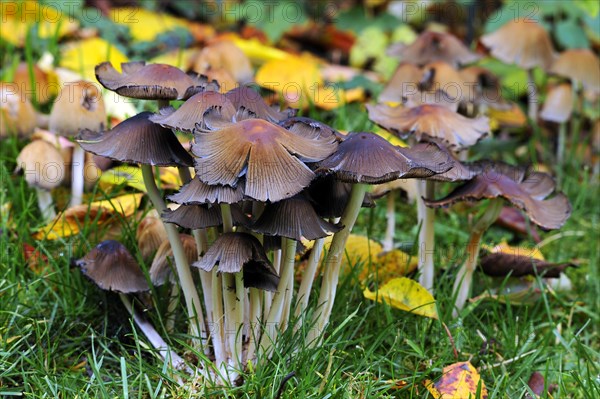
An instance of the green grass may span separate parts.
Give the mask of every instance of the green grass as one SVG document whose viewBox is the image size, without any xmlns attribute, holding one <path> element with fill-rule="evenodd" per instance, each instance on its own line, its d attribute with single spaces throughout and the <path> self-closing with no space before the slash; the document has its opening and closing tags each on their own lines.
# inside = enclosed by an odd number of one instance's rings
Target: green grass
<svg viewBox="0 0 600 399">
<path fill-rule="evenodd" d="M 272 360 L 247 375 L 244 386 L 227 389 L 206 386 L 199 380 L 188 380 L 182 388 L 137 332 L 116 296 L 99 290 L 70 265 L 70 259 L 80 257 L 102 238 L 92 220 L 86 221 L 82 235 L 58 241 L 34 241 L 30 234 L 41 225 L 34 194 L 19 176 L 12 176 L 16 154 L 25 143 L 10 139 L 2 143 L 0 168 L 2 203 L 12 202 L 11 221 L 2 215 L 0 286 L 0 396 L 49 397 L 132 398 L 220 396 L 247 398 L 275 398 L 284 377 L 294 373 L 284 387 L 282 397 L 315 398 L 430 398 L 424 386 L 425 381 L 439 378 L 444 367 L 457 361 L 469 360 L 480 369 L 491 398 L 522 397 L 527 391 L 527 382 L 533 370 L 541 372 L 548 383 L 557 385 L 552 397 L 593 398 L 600 396 L 599 342 L 598 213 L 596 206 L 598 184 L 584 173 L 568 174 L 564 187 L 573 204 L 573 215 L 560 232 L 583 232 L 584 236 L 566 235 L 543 248 L 544 254 L 552 261 L 577 260 L 581 267 L 567 271 L 575 286 L 571 291 L 546 293 L 527 307 L 491 301 L 468 307 L 460 319 L 451 319 L 451 290 L 453 278 L 466 237 L 467 215 L 440 212 L 436 223 L 439 273 L 436 282 L 440 321 L 426 319 L 365 300 L 356 273 L 347 274 L 341 281 L 331 322 L 323 346 L 313 349 L 303 348 L 303 333 L 284 335 Z M 380 239 L 384 222 L 384 203 L 377 208 L 363 211 L 356 230 Z M 398 211 L 398 242 L 413 242 L 416 232 L 414 207 L 400 203 Z M 32 245 L 48 257 L 48 264 L 40 273 L 27 267 L 23 254 L 23 243 Z M 122 242 L 135 251 L 134 222 L 124 222 Z M 511 233 L 493 227 L 486 235 L 486 243 L 497 243 L 503 238 L 516 239 Z M 482 292 L 501 283 L 478 275 L 477 291 Z M 186 335 L 177 333 L 169 338 L 180 352 L 186 351 Z M 340 126 L 344 121 L 333 121 L 338 127 L 369 128 L 362 119 L 358 126 Z M 459 357 L 454 356 L 453 345 L 442 323 L 447 325 Z M 160 326 L 156 312 L 149 311 L 150 317 Z M 400 389 L 393 387 L 398 380 L 406 383 Z M 188 350 L 186 354 L 192 362 L 196 356 Z M 558 233 L 548 232 L 542 238 Z"/>
</svg>

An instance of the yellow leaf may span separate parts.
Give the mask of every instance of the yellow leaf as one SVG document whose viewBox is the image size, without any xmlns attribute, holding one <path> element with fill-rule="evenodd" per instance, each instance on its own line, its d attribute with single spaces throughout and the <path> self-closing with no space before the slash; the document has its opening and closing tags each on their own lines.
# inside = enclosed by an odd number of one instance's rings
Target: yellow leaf
<svg viewBox="0 0 600 399">
<path fill-rule="evenodd" d="M 177 49 L 159 55 L 149 60 L 149 63 L 158 63 L 170 65 L 177 67 L 184 70 L 188 70 L 191 64 L 193 59 L 196 55 L 197 51 L 196 49 Z"/>
<path fill-rule="evenodd" d="M 415 281 L 405 277 L 394 278 L 383 285 L 375 292 L 370 291 L 368 288 L 363 291 L 365 298 L 382 302 L 384 301 L 393 307 L 399 309 L 427 317 L 437 319 L 438 317 L 434 297 L 423 287 Z"/>
<path fill-rule="evenodd" d="M 523 126 L 527 123 L 527 119 L 525 115 L 521 109 L 517 104 L 513 103 L 511 108 L 507 110 L 500 110 L 489 107 L 488 114 L 490 118 L 490 123 L 492 130 L 496 129 L 502 126 L 509 127 L 519 127 Z"/>
<path fill-rule="evenodd" d="M 17 46 L 23 46 L 25 41 L 28 29 L 37 26 L 38 33 L 41 38 L 47 38 L 56 37 L 61 38 L 76 31 L 79 26 L 78 21 L 64 12 L 54 7 L 51 3 L 45 4 L 41 4 L 37 1 L 0 1 L 0 17 L 2 21 L 0 24 L 0 38 Z"/>
<path fill-rule="evenodd" d="M 390 144 L 401 147 L 408 147 L 408 146 L 405 141 L 404 141 L 388 131 L 378 127 L 374 130 L 374 133 L 382 137 L 387 140 Z"/>
<path fill-rule="evenodd" d="M 56 218 L 33 235 L 33 239 L 43 239 L 54 240 L 63 237 L 67 237 L 75 235 L 79 233 L 86 220 L 94 221 L 96 227 L 115 220 L 115 215 L 119 215 L 124 218 L 130 217 L 138 209 L 143 194 L 128 194 L 110 199 L 93 202 L 88 205 L 81 205 L 70 208 L 56 216 Z"/>
<path fill-rule="evenodd" d="M 137 190 L 143 192 L 147 192 L 143 180 L 141 168 L 134 166 L 126 165 L 122 165 L 103 172 L 99 181 L 101 187 L 105 188 L 108 186 L 116 186 L 124 184 Z"/>
<path fill-rule="evenodd" d="M 90 38 L 65 46 L 62 52 L 60 65 L 63 67 L 79 73 L 82 77 L 91 81 L 96 81 L 95 74 L 95 66 L 102 62 L 109 61 L 119 70 L 121 63 L 128 61 L 127 57 L 116 48 L 115 46 L 101 38 Z"/>
<path fill-rule="evenodd" d="M 492 253 L 501 253 L 518 256 L 523 256 L 539 260 L 545 260 L 543 255 L 538 248 L 534 247 L 530 248 L 524 247 L 517 247 L 511 246 L 505 241 L 495 246 L 482 245 L 484 246 L 482 247 Z"/>
<path fill-rule="evenodd" d="M 475 368 L 470 362 L 459 362 L 448 366 L 443 369 L 443 375 L 435 384 L 430 381 L 426 381 L 426 387 L 435 399 L 475 399 L 477 396 L 479 382 L 481 382 L 480 395 L 480 399 L 485 399 L 489 396 L 484 382 Z"/>
<path fill-rule="evenodd" d="M 181 177 L 180 177 L 178 168 L 174 167 L 161 167 L 159 170 L 159 177 L 161 182 L 164 183 L 164 188 L 175 189 L 179 189 L 182 185 Z"/>
<path fill-rule="evenodd" d="M 332 84 L 327 84 L 323 86 L 318 86 L 316 90 L 312 94 L 310 100 L 319 108 L 326 110 L 333 110 L 351 102 L 362 101 L 365 97 L 364 89 L 360 88 L 356 88 L 348 90 L 341 89 L 339 86 Z M 302 103 L 297 106 L 300 107 L 308 105 L 308 103 Z"/>
<path fill-rule="evenodd" d="M 295 102 L 302 101 L 302 96 L 310 93 L 310 90 L 314 91 L 318 86 L 322 85 L 323 81 L 318 64 L 318 60 L 311 56 L 306 54 L 299 56 L 288 54 L 285 58 L 272 60 L 266 63 L 259 68 L 256 75 L 256 81 L 260 86 L 274 91 L 280 94 L 289 102 Z"/>
<path fill-rule="evenodd" d="M 290 55 L 286 52 L 277 48 L 263 44 L 257 38 L 247 39 L 243 39 L 236 35 L 231 35 L 232 40 L 250 59 L 254 64 L 263 64 L 263 63 L 275 60 L 281 60 L 286 58 Z"/>
<path fill-rule="evenodd" d="M 187 30 L 189 25 L 186 20 L 174 17 L 164 13 L 159 13 L 143 8 L 131 8 L 126 7 L 122 8 L 115 8 L 111 10 L 110 15 L 111 20 L 117 24 L 125 26 L 129 29 L 131 35 L 134 40 L 144 42 L 155 40 L 160 34 L 180 28 Z"/>
</svg>

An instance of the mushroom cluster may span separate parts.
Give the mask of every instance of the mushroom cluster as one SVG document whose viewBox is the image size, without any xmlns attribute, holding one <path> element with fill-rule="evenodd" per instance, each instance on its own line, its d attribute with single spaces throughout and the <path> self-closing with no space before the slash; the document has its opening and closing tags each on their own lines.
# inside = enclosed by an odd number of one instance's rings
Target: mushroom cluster
<svg viewBox="0 0 600 399">
<path fill-rule="evenodd" d="M 172 300 L 180 287 L 185 299 L 187 322 L 194 345 L 215 360 L 214 364 L 200 367 L 205 376 L 224 382 L 234 382 L 247 365 L 271 356 L 278 337 L 288 328 L 298 328 L 303 322 L 314 325 L 307 339 L 310 346 L 318 343 L 331 314 L 346 242 L 365 198 L 368 185 L 409 178 L 423 179 L 449 172 L 454 160 L 436 144 L 420 144 L 412 148 L 396 147 L 374 133 L 358 132 L 344 135 L 317 120 L 295 116 L 295 110 L 271 107 L 252 87 L 243 86 L 221 93 L 215 83 L 191 79 L 189 75 L 175 73 L 169 67 L 135 63 L 122 65 L 122 76 L 109 64 L 100 64 L 96 70 L 98 80 L 107 88 L 128 96 L 160 101 L 158 114 L 143 112 L 124 121 L 107 131 L 82 130 L 77 141 L 85 151 L 121 162 L 141 164 L 147 194 L 165 226 L 160 228 L 156 217 L 147 218 L 137 236 L 156 243 L 150 247 L 141 239 L 140 251 L 147 254 L 157 251 L 150 270 L 151 284 L 172 284 Z M 180 169 L 184 186 L 167 196 L 156 187 L 153 168 L 176 165 Z M 295 255 L 307 241 L 314 241 L 310 264 L 303 272 L 300 286 L 295 289 Z M 322 265 L 323 275 L 318 296 L 311 299 L 324 238 L 332 235 L 332 241 Z M 176 137 L 175 131 L 193 134 L 191 153 L 187 152 Z M 177 109 L 168 106 L 167 100 L 186 99 Z M 166 232 L 168 243 L 160 244 L 162 232 Z M 175 322 L 168 318 L 168 328 L 174 328 Z M 198 268 L 198 283 L 191 273 Z M 178 307 L 169 305 L 170 316 Z"/>
</svg>

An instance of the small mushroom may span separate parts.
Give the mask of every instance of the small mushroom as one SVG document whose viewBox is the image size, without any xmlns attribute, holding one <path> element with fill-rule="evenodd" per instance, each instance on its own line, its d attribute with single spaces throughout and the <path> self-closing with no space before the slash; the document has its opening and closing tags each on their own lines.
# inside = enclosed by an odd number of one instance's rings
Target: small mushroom
<svg viewBox="0 0 600 399">
<path fill-rule="evenodd" d="M 202 229 L 210 227 L 220 226 L 223 222 L 219 207 L 204 204 L 202 205 L 181 205 L 177 208 L 173 210 L 168 209 L 163 212 L 162 217 L 165 223 L 174 223 L 181 227 L 194 230 L 197 229 Z M 250 223 L 248 217 L 244 214 L 239 206 L 231 206 L 233 226 L 246 226 Z"/>
<path fill-rule="evenodd" d="M 106 121 L 106 114 L 104 102 L 100 91 L 94 84 L 84 81 L 76 81 L 64 85 L 54 103 L 49 121 L 49 130 L 55 134 L 73 138 L 82 130 L 86 129 L 91 131 L 98 132 L 104 128 Z M 84 177 L 85 169 L 85 151 L 77 144 L 73 147 L 71 180 L 72 192 L 70 206 L 81 205 L 85 181 Z"/>
<path fill-rule="evenodd" d="M 195 176 L 191 181 L 182 186 L 178 192 L 169 196 L 168 199 L 173 202 L 184 205 L 198 205 L 208 203 L 231 204 L 239 202 L 244 198 L 244 179 L 240 179 L 235 186 L 214 184 L 210 185 L 205 183 Z"/>
<path fill-rule="evenodd" d="M 17 85 L 13 83 L 0 82 L 0 140 L 12 135 L 16 135 L 20 137 L 27 137 L 32 134 L 36 126 L 36 113 L 30 101 L 20 93 Z"/>
<path fill-rule="evenodd" d="M 559 175 L 559 182 L 561 177 L 564 163 L 564 152 L 566 144 L 567 128 L 567 123 L 570 119 L 573 111 L 573 90 L 571 84 L 567 83 L 563 83 L 549 89 L 547 96 L 540 113 L 540 119 L 547 121 L 554 122 L 559 124 L 559 131 L 556 152 L 557 167 Z"/>
<path fill-rule="evenodd" d="M 550 67 L 550 72 L 560 76 L 566 77 L 572 81 L 574 86 L 581 84 L 584 89 L 596 93 L 600 93 L 600 75 L 598 72 L 600 69 L 600 60 L 597 55 L 593 53 L 590 49 L 569 49 L 559 54 Z"/>
<path fill-rule="evenodd" d="M 139 223 L 136 230 L 136 241 L 138 245 L 138 249 L 140 252 L 143 259 L 147 261 L 151 260 L 162 243 L 168 240 L 167 233 L 162 222 L 161 221 L 159 216 L 155 210 L 151 210 Z"/>
<path fill-rule="evenodd" d="M 210 44 L 201 50 L 193 62 L 192 70 L 200 74 L 207 74 L 212 71 L 221 69 L 226 71 L 234 78 L 236 82 L 241 84 L 249 82 L 253 79 L 253 72 L 252 67 L 248 58 L 242 50 L 232 42 L 227 40 L 222 40 Z"/>
<path fill-rule="evenodd" d="M 39 208 L 43 218 L 46 222 L 56 217 L 53 200 L 50 191 L 60 185 L 64 177 L 65 171 L 65 165 L 62 157 L 60 153 L 53 145 L 41 140 L 35 140 L 24 147 L 21 151 L 16 160 L 17 166 L 15 172 L 19 172 L 23 174 L 28 185 L 36 190 Z"/>
</svg>

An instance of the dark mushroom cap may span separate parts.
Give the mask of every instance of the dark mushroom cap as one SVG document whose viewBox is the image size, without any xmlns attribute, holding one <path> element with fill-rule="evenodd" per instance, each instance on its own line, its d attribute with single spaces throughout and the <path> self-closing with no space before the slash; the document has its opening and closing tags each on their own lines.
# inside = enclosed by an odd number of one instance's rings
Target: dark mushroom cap
<svg viewBox="0 0 600 399">
<path fill-rule="evenodd" d="M 97 284 L 101 289 L 125 293 L 148 291 L 149 287 L 142 271 L 139 265 L 127 249 L 127 248 L 117 241 L 112 240 L 108 240 L 100 243 L 81 259 L 74 262 L 85 275 Z"/>
<path fill-rule="evenodd" d="M 120 123 L 111 130 L 104 132 L 95 132 L 88 130 L 83 130 L 77 140 L 83 149 L 89 152 L 122 162 L 146 164 L 158 166 L 192 166 L 193 159 L 180 143 L 172 131 L 151 122 L 149 118 L 152 114 L 148 112 L 143 112 Z"/>
<path fill-rule="evenodd" d="M 166 64 L 147 64 L 143 61 L 138 62 L 121 63 L 122 73 L 117 71 L 109 61 L 96 65 L 95 72 L 97 80 L 106 88 L 126 97 L 151 100 L 184 100 L 197 93 L 209 90 L 218 92 L 218 84 L 214 81 L 210 82 L 203 76 L 191 76 L 177 68 Z"/>
<path fill-rule="evenodd" d="M 396 107 L 390 107 L 384 104 L 371 105 L 367 104 L 368 113 L 371 120 L 385 129 L 405 137 L 415 134 L 417 141 L 428 141 L 432 139 L 439 140 L 454 150 L 460 150 L 474 145 L 490 131 L 489 120 L 485 116 L 472 119 L 467 118 L 443 106 L 434 104 L 425 104 L 414 108 Z"/>
<path fill-rule="evenodd" d="M 211 271 L 215 265 L 218 265 L 218 272 L 223 273 L 235 273 L 243 270 L 244 286 L 258 288 L 273 291 L 277 289 L 279 278 L 275 270 L 268 259 L 264 250 L 260 242 L 253 236 L 248 233 L 226 233 L 220 236 L 211 246 L 203 257 L 192 265 L 206 271 Z"/>
<path fill-rule="evenodd" d="M 497 252 L 483 255 L 480 262 L 482 270 L 486 275 L 497 277 L 505 277 L 509 275 L 513 277 L 520 277 L 530 275 L 539 275 L 546 278 L 559 278 L 561 273 L 568 267 L 575 266 L 570 263 L 563 263 L 557 264 L 538 259 L 525 255 Z"/>
<path fill-rule="evenodd" d="M 550 68 L 550 72 L 566 77 L 576 82 L 581 82 L 584 88 L 595 93 L 600 92 L 600 58 L 589 49 L 571 49 L 563 52 L 558 56 Z"/>
<path fill-rule="evenodd" d="M 196 128 L 205 129 L 206 127 L 204 120 L 205 115 L 210 112 L 217 112 L 226 121 L 232 121 L 236 113 L 236 109 L 231 101 L 221 93 L 210 91 L 198 93 L 191 97 L 176 110 L 169 107 L 161 110 L 161 114 L 154 115 L 149 118 L 152 122 L 160 124 L 162 126 L 191 133 Z"/>
<path fill-rule="evenodd" d="M 408 45 L 401 43 L 394 44 L 388 49 L 387 54 L 394 57 L 398 57 L 402 61 L 410 62 L 419 65 L 423 65 L 430 62 L 441 61 L 446 62 L 455 66 L 462 65 L 474 62 L 478 60 L 479 56 L 471 51 L 457 38 L 451 34 L 431 31 L 425 31 L 412 43 Z"/>
<path fill-rule="evenodd" d="M 174 210 L 166 209 L 162 214 L 163 222 L 176 224 L 181 227 L 191 229 L 198 229 L 222 225 L 222 218 L 219 206 L 199 205 L 182 205 Z M 241 210 L 240 206 L 232 206 L 231 208 L 234 226 L 247 226 L 249 222 L 248 218 Z"/>
<path fill-rule="evenodd" d="M 540 112 L 540 118 L 546 121 L 561 123 L 568 121 L 570 119 L 573 109 L 573 93 L 571 84 L 567 83 L 563 83 L 549 89 L 541 111 Z"/>
<path fill-rule="evenodd" d="M 233 124 L 217 133 L 196 133 L 192 151 L 197 156 L 195 168 L 198 178 L 209 185 L 217 184 L 235 186 L 242 176 L 246 177 L 244 194 L 254 200 L 275 202 L 295 195 L 310 183 L 315 175 L 304 162 L 319 162 L 335 151 L 338 143 L 333 139 L 327 143 L 312 140 L 290 132 L 275 124 L 259 119 L 249 119 Z"/>
<path fill-rule="evenodd" d="M 169 241 L 165 240 L 159 247 L 149 270 L 149 275 L 153 285 L 156 286 L 160 286 L 164 284 L 168 281 L 172 283 L 177 283 L 177 278 L 173 271 L 174 262 L 173 257 L 173 252 Z M 198 259 L 198 249 L 194 237 L 187 234 L 180 234 L 179 236 L 181 240 L 185 256 L 190 264 Z"/>
<path fill-rule="evenodd" d="M 332 173 L 342 182 L 356 183 L 377 184 L 401 178 L 425 178 L 437 173 L 448 171 L 452 166 L 452 162 L 442 161 L 436 156 L 432 157 L 424 157 L 420 152 L 426 148 L 422 148 L 413 154 L 413 151 L 407 148 L 400 148 L 394 146 L 380 136 L 370 133 L 350 133 L 346 139 L 340 144 L 337 151 L 319 164 L 318 172 L 326 174 Z M 427 154 L 432 155 L 431 148 L 427 146 Z"/>
<path fill-rule="evenodd" d="M 195 176 L 191 181 L 182 186 L 178 192 L 169 196 L 168 199 L 173 202 L 185 205 L 212 203 L 218 203 L 231 204 L 236 203 L 242 200 L 244 196 L 244 181 L 242 178 L 235 187 L 217 184 L 213 185 L 206 184 Z"/>
<path fill-rule="evenodd" d="M 321 141 L 328 143 L 334 139 L 338 141 L 343 141 L 344 136 L 336 130 L 326 124 L 307 117 L 292 117 L 281 122 L 280 125 L 291 132 L 316 141 Z"/>
<path fill-rule="evenodd" d="M 269 106 L 258 92 L 247 86 L 240 86 L 232 90 L 228 91 L 225 95 L 233 104 L 237 111 L 236 117 L 236 121 L 253 118 L 264 119 L 274 123 L 277 123 L 296 115 L 297 110 L 291 109 L 279 110 Z"/>
<path fill-rule="evenodd" d="M 524 211 L 533 222 L 544 229 L 556 229 L 561 227 L 571 214 L 571 206 L 565 194 L 559 193 L 548 199 L 547 198 L 555 190 L 555 182 L 549 175 L 539 172 L 531 172 L 521 169 L 500 164 L 488 163 L 483 172 L 477 175 L 471 180 L 454 190 L 444 198 L 437 200 L 425 199 L 426 205 L 432 207 L 445 207 L 461 201 L 475 201 L 500 197 L 506 199 L 514 206 Z"/>
<path fill-rule="evenodd" d="M 343 182 L 337 179 L 332 175 L 322 175 L 313 180 L 306 190 L 306 194 L 312 203 L 315 210 L 318 215 L 324 218 L 335 218 L 341 216 L 349 201 L 352 187 L 351 183 Z M 376 207 L 369 193 L 366 193 L 363 202 L 362 207 Z"/>
<path fill-rule="evenodd" d="M 251 227 L 253 231 L 263 234 L 267 234 L 273 236 L 286 237 L 300 242 L 304 238 L 308 240 L 312 240 L 325 237 L 332 233 L 339 231 L 342 227 L 325 221 L 319 217 L 310 202 L 302 196 L 295 196 L 275 203 L 267 204 L 261 215 Z"/>
<path fill-rule="evenodd" d="M 481 38 L 481 42 L 490 49 L 491 54 L 496 58 L 507 64 L 515 64 L 524 69 L 531 69 L 538 66 L 546 70 L 551 66 L 554 56 L 554 52 L 550 36 L 542 26 L 533 19 L 512 19 L 507 23 L 494 32 L 485 35 Z"/>
</svg>

